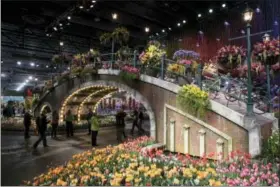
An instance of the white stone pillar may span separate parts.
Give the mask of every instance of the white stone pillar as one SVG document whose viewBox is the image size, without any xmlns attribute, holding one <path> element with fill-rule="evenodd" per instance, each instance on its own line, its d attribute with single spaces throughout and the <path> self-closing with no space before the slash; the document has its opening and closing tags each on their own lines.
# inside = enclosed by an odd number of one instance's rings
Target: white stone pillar
<svg viewBox="0 0 280 187">
<path fill-rule="evenodd" d="M 219 138 L 216 142 L 216 146 L 217 158 L 218 160 L 222 160 L 223 159 L 224 151 L 224 141 L 223 140 Z"/>
<path fill-rule="evenodd" d="M 200 147 L 199 151 L 200 149 L 200 154 L 201 158 L 205 153 L 206 152 L 205 143 L 205 137 L 206 131 L 203 129 L 199 130 L 200 139 L 199 137 L 200 140 L 199 145 L 200 143 L 199 147 L 200 145 L 199 149 Z"/>
<path fill-rule="evenodd" d="M 170 120 L 170 125 L 169 129 L 170 133 L 170 150 L 171 152 L 175 152 L 175 120 L 170 119 L 172 120 Z"/>
<path fill-rule="evenodd" d="M 190 140 L 189 131 L 190 127 L 189 125 L 185 125 L 183 126 L 184 132 L 183 130 L 184 142 L 184 153 L 186 154 L 190 152 L 190 143 L 189 138 Z"/>
</svg>

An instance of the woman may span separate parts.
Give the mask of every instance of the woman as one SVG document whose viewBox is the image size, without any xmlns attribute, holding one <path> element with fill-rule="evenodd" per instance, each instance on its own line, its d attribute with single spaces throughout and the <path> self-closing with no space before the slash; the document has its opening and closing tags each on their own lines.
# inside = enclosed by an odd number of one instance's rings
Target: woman
<svg viewBox="0 0 280 187">
<path fill-rule="evenodd" d="M 92 117 L 91 118 L 91 130 L 92 146 L 98 146 L 97 143 L 96 138 L 97 140 L 98 130 L 99 132 L 100 121 L 97 116 L 96 113 L 93 113 Z"/>
<path fill-rule="evenodd" d="M 72 136 L 73 136 L 73 124 L 74 116 L 72 114 L 70 108 L 67 112 L 65 120 L 66 122 L 66 129 L 67 137 Z"/>
<path fill-rule="evenodd" d="M 53 111 L 52 116 L 52 125 L 51 123 L 52 127 L 51 136 L 52 138 L 56 138 L 58 124 L 59 118 L 57 111 L 55 111 L 57 110 Z"/>
</svg>

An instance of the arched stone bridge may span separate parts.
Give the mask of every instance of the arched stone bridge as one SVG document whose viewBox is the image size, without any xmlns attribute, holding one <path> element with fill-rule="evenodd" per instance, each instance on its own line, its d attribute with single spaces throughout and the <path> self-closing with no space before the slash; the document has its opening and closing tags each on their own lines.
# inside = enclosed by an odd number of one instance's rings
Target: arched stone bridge
<svg viewBox="0 0 280 187">
<path fill-rule="evenodd" d="M 196 118 L 182 111 L 176 104 L 176 95 L 181 86 L 159 79 L 145 75 L 141 75 L 140 80 L 134 81 L 123 81 L 118 75 L 120 70 L 108 70 L 100 69 L 97 75 L 89 75 L 84 78 L 73 78 L 60 84 L 55 86 L 51 91 L 47 91 L 41 98 L 34 111 L 35 115 L 38 115 L 43 106 L 47 105 L 54 110 L 61 111 L 60 116 L 65 113 L 64 108 L 67 102 L 71 100 L 76 93 L 84 96 L 84 103 L 89 95 L 101 94 L 100 99 L 106 95 L 110 94 L 117 90 L 124 90 L 138 100 L 141 101 L 147 110 L 151 122 L 150 131 L 150 135 L 156 139 L 159 143 L 164 143 L 169 150 L 198 156 L 213 152 L 223 152 L 223 157 L 233 150 L 249 151 L 253 155 L 259 154 L 261 150 L 262 139 L 266 139 L 270 135 L 272 130 L 277 128 L 275 118 L 268 117 L 261 122 L 255 118 L 247 118 L 243 115 L 215 101 L 211 101 L 211 109 L 207 114 L 205 121 Z"/>
</svg>

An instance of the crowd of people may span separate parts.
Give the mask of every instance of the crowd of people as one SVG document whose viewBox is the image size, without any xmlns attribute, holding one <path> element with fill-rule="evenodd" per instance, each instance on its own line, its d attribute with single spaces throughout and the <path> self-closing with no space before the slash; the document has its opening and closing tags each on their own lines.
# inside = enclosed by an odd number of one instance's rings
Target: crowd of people
<svg viewBox="0 0 280 187">
<path fill-rule="evenodd" d="M 25 114 L 25 108 L 23 104 L 21 103 L 9 101 L 7 104 L 2 104 L 1 107 L 1 115 L 4 119 L 6 118 L 15 117 L 17 115 L 21 116 Z"/>
<path fill-rule="evenodd" d="M 45 109 L 40 115 L 36 117 L 36 128 L 39 135 L 39 139 L 32 145 L 35 150 L 42 140 L 44 147 L 48 147 L 47 142 L 46 136 L 47 126 L 50 122 L 52 127 L 51 134 L 51 138 L 57 138 L 57 132 L 59 120 L 59 116 L 57 111 L 53 111 L 51 120 L 47 119 L 46 112 Z M 97 138 L 101 123 L 99 118 L 96 113 L 95 114 L 90 108 L 87 115 L 88 127 L 88 135 L 91 135 L 91 142 L 92 146 L 98 146 L 97 142 Z M 125 131 L 125 118 L 127 115 L 122 106 L 122 108 L 118 110 L 115 116 L 116 120 L 116 132 L 118 144 L 119 143 L 123 142 L 123 138 L 126 139 L 127 137 Z M 140 135 L 146 132 L 143 130 L 142 125 L 144 119 L 144 115 L 142 110 L 137 110 L 135 109 L 132 115 L 133 119 L 132 128 L 130 132 L 133 136 L 135 127 L 137 127 Z M 66 129 L 66 137 L 70 137 L 74 136 L 74 127 L 73 129 L 74 116 L 70 110 L 68 110 L 64 118 L 66 126 L 65 131 Z M 25 129 L 24 134 L 25 140 L 30 138 L 29 132 L 31 124 L 32 114 L 31 116 L 30 111 L 26 111 L 24 115 L 24 119 L 23 121 Z"/>
</svg>

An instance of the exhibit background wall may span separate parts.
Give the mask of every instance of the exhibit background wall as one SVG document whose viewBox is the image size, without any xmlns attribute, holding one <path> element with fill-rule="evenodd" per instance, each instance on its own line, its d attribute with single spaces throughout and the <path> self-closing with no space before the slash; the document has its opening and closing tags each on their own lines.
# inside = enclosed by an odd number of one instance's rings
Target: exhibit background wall
<svg viewBox="0 0 280 187">
<path fill-rule="evenodd" d="M 168 34 L 165 42 L 168 55 L 168 58 L 172 58 L 174 52 L 179 49 L 193 50 L 200 53 L 202 58 L 205 60 L 212 58 L 216 53 L 219 48 L 225 45 L 241 45 L 246 47 L 246 40 L 245 38 L 232 41 L 227 40 L 230 38 L 246 35 L 246 24 L 243 22 L 242 13 L 245 9 L 244 5 L 237 5 L 234 7 L 228 7 L 227 9 L 223 9 L 220 7 L 213 7 L 214 12 L 210 15 L 207 10 L 201 11 L 203 18 L 193 23 L 192 22 L 188 23 L 182 27 L 176 29 Z M 248 4 L 254 11 L 254 16 L 251 23 L 252 27 L 251 34 L 269 30 L 274 30 L 268 34 L 274 37 L 279 36 L 280 8 L 280 0 L 260 0 L 258 1 L 254 1 L 254 4 Z M 253 45 L 256 41 L 261 41 L 263 34 L 251 37 Z M 195 23 L 195 29 L 190 29 L 193 28 Z"/>
</svg>

